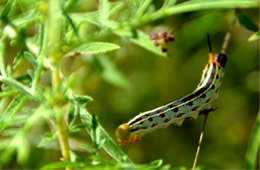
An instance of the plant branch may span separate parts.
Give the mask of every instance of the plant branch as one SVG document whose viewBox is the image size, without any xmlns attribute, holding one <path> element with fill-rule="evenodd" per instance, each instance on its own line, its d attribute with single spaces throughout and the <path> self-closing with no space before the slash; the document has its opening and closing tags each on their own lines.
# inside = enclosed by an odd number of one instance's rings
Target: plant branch
<svg viewBox="0 0 260 170">
<path fill-rule="evenodd" d="M 52 88 L 54 99 L 54 106 L 53 106 L 56 117 L 56 121 L 57 121 L 56 125 L 58 133 L 58 136 L 62 154 L 64 161 L 70 162 L 70 151 L 68 138 L 66 130 L 65 116 L 67 115 L 63 113 L 67 111 L 63 109 L 63 94 L 60 93 L 65 89 L 60 88 L 61 81 L 60 72 L 60 60 L 62 59 L 59 50 L 60 50 L 58 45 L 60 41 L 61 37 L 62 21 L 63 17 L 62 19 L 61 1 L 59 0 L 50 0 L 52 1 L 48 1 L 48 17 L 46 20 L 47 28 L 48 48 L 48 52 L 45 52 L 48 54 L 48 58 L 52 66 L 51 69 L 52 73 Z M 70 169 L 67 165 L 66 170 Z"/>
<path fill-rule="evenodd" d="M 15 87 L 24 93 L 25 93 L 32 97 L 32 98 L 36 98 L 34 94 L 32 93 L 31 89 L 27 87 L 19 82 L 11 78 L 7 77 L 0 76 L 0 82 L 2 82 L 8 85 Z"/>
<path fill-rule="evenodd" d="M 134 164 L 130 158 L 124 153 L 118 145 L 118 144 L 114 142 L 114 141 L 110 136 L 104 129 L 100 124 L 98 125 L 100 130 L 99 134 L 101 137 L 101 138 L 106 140 L 106 141 L 103 146 L 103 148 L 112 158 L 121 163 L 123 163 L 130 164 L 134 166 Z M 80 115 L 81 121 L 85 124 L 90 125 L 86 127 L 87 132 L 91 135 L 91 130 L 92 132 L 91 126 L 92 128 L 92 123 L 91 118 L 92 120 L 91 114 L 83 107 L 81 107 L 80 110 Z"/>
<path fill-rule="evenodd" d="M 63 157 L 64 157 L 64 161 L 70 161 L 70 152 L 69 154 L 70 149 L 69 145 L 68 138 L 66 130 L 66 126 L 64 118 L 63 113 L 60 113 L 64 111 L 62 109 L 60 112 L 60 108 L 56 107 L 55 110 L 55 114 L 57 114 L 57 124 L 58 136 Z M 71 168 L 65 168 L 68 170 Z"/>
<path fill-rule="evenodd" d="M 260 139 L 260 110 L 259 110 L 254 127 L 253 127 L 251 136 L 249 141 L 249 145 L 247 149 L 246 160 L 246 168 L 249 169 L 257 169 L 257 161 L 260 161 L 256 159 L 259 158 Z"/>
<path fill-rule="evenodd" d="M 32 85 L 31 88 L 33 92 L 34 93 L 35 93 L 38 82 L 40 78 L 41 73 L 43 68 L 43 61 L 46 56 L 46 55 L 45 51 L 46 53 L 47 43 L 47 34 L 45 32 L 44 25 L 41 25 L 40 33 L 41 39 L 41 48 L 40 48 L 37 60 L 38 62 L 37 61 L 37 66 L 34 77 L 32 81 Z"/>
<path fill-rule="evenodd" d="M 202 142 L 204 134 L 204 132 L 205 128 L 208 115 L 208 113 L 206 113 L 204 119 L 202 130 L 200 136 L 198 145 L 195 157 L 192 168 L 192 170 L 194 170 L 196 166 L 200 151 L 200 149 Z"/>
<path fill-rule="evenodd" d="M 142 25 L 146 23 L 150 22 L 169 16 L 176 14 L 184 13 L 186 12 L 190 12 L 202 10 L 222 9 L 247 8 L 255 8 L 259 7 L 259 1 L 255 0 L 214 0 L 210 1 L 191 1 L 185 2 L 163 10 L 158 11 L 151 15 L 145 15 L 142 17 L 138 19 L 134 20 L 133 25 Z"/>
<path fill-rule="evenodd" d="M 0 66 L 1 74 L 5 77 L 6 77 L 5 62 L 5 44 L 3 42 L 3 38 L 0 43 Z"/>
<path fill-rule="evenodd" d="M 232 29 L 236 22 L 237 17 L 235 12 L 234 10 L 234 14 L 230 25 L 228 31 L 225 35 L 224 40 L 222 46 L 221 53 L 225 54 L 225 52 L 227 48 L 231 37 L 231 33 Z"/>
</svg>

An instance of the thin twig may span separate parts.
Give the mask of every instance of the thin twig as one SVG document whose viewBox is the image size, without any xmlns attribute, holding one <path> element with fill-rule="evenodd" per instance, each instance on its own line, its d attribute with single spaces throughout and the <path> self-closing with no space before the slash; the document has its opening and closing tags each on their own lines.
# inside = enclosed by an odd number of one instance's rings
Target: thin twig
<svg viewBox="0 0 260 170">
<path fill-rule="evenodd" d="M 43 61 L 45 57 L 46 57 L 44 52 L 46 52 L 47 44 L 47 35 L 46 31 L 43 24 L 42 26 L 41 24 L 40 31 L 41 41 L 41 45 L 39 46 L 41 46 L 39 51 L 37 60 L 38 62 L 37 67 L 35 71 L 35 75 L 32 81 L 32 84 L 31 89 L 33 93 L 35 93 L 37 88 L 37 85 L 40 79 L 40 77 L 43 67 Z"/>
<path fill-rule="evenodd" d="M 222 0 L 220 1 L 203 1 L 199 3 L 195 3 L 191 1 L 189 2 L 181 3 L 157 12 L 153 13 L 150 15 L 143 15 L 143 16 L 132 21 L 131 20 L 131 25 L 138 26 L 158 20 L 164 18 L 168 16 L 174 15 L 187 12 L 199 11 L 203 10 L 216 9 L 226 9 L 245 8 L 249 8 L 258 7 L 259 5 L 258 1 L 250 1 L 240 0 L 236 0 L 235 4 L 233 0 L 228 0 L 224 1 Z"/>
<path fill-rule="evenodd" d="M 227 33 L 225 35 L 224 40 L 222 46 L 221 53 L 225 54 L 225 52 L 227 48 L 231 37 L 231 33 L 232 29 L 236 22 L 236 18 L 237 19 L 235 11 L 234 10 L 234 14 L 229 28 Z"/>
<path fill-rule="evenodd" d="M 196 166 L 198 158 L 200 151 L 201 144 L 203 139 L 204 133 L 205 128 L 208 115 L 208 113 L 206 113 L 204 119 L 202 130 L 200 136 L 198 145 L 195 157 L 192 168 L 192 170 L 194 170 Z"/>
<path fill-rule="evenodd" d="M 0 41 L 0 70 L 2 75 L 6 77 L 6 73 L 5 68 L 6 70 L 5 63 L 5 44 L 3 43 L 4 39 L 3 41 L 4 38 L 3 37 Z"/>
<path fill-rule="evenodd" d="M 14 79 L 13 78 L 0 76 L 0 82 L 4 82 L 3 83 L 8 85 L 11 86 L 15 87 L 21 91 L 22 92 L 27 94 L 33 98 L 33 99 L 37 99 L 35 95 L 30 91 L 32 90 L 18 81 Z"/>
</svg>

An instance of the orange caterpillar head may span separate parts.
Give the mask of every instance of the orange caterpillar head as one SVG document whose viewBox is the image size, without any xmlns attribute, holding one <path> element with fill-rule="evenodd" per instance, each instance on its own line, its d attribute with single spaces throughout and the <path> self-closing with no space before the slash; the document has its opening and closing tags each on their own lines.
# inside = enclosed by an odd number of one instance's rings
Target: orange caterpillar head
<svg viewBox="0 0 260 170">
<path fill-rule="evenodd" d="M 128 126 L 125 122 L 124 124 L 121 124 L 116 130 L 116 134 L 117 142 L 120 144 L 128 144 L 136 142 L 141 140 L 141 137 L 136 134 L 136 135 L 131 134 L 129 124 Z"/>
</svg>

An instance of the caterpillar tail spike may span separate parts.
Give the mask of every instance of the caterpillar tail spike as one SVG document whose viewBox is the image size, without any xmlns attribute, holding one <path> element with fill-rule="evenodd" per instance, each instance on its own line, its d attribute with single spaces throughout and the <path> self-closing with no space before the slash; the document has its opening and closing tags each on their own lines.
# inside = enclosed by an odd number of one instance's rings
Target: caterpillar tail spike
<svg viewBox="0 0 260 170">
<path fill-rule="evenodd" d="M 214 56 L 212 50 L 209 34 L 208 33 L 209 56 L 209 60 L 204 69 L 202 73 L 201 79 L 197 87 L 193 92 L 182 98 L 165 105 L 143 113 L 139 114 L 130 120 L 126 123 L 122 124 L 117 128 L 116 133 L 116 137 L 119 144 L 128 144 L 140 141 L 143 135 L 151 132 L 158 129 L 164 128 L 172 124 L 176 126 L 181 126 L 185 119 L 196 119 L 199 115 L 199 113 L 204 111 L 208 109 L 208 112 L 215 110 L 210 109 L 210 105 L 214 98 L 215 98 L 222 83 L 224 75 L 224 69 L 227 59 L 226 55 L 222 51 Z"/>
</svg>

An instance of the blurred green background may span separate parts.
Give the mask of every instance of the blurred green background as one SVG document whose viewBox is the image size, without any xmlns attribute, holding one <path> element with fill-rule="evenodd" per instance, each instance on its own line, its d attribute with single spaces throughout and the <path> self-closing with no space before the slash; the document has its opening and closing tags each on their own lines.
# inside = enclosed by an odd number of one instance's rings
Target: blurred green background
<svg viewBox="0 0 260 170">
<path fill-rule="evenodd" d="M 64 58 L 63 69 L 65 78 L 73 74 L 72 89 L 77 94 L 93 96 L 94 101 L 87 106 L 88 110 L 97 115 L 100 123 L 114 139 L 116 126 L 126 122 L 141 112 L 153 109 L 178 99 L 188 94 L 194 90 L 199 82 L 204 67 L 208 60 L 207 32 L 210 34 L 214 54 L 220 51 L 225 34 L 228 30 L 234 10 L 212 10 L 210 11 L 196 12 L 181 14 L 159 20 L 153 23 L 145 25 L 139 28 L 148 35 L 155 32 L 170 31 L 174 30 L 175 41 L 168 44 L 168 51 L 169 57 L 165 58 L 154 54 L 132 43 L 127 39 L 115 35 L 108 30 L 100 30 L 92 25 L 84 24 L 80 29 L 80 36 L 85 35 L 90 40 L 115 43 L 121 46 L 120 50 L 110 52 L 103 56 L 96 56 L 91 59 L 84 57 Z M 229 46 L 226 52 L 228 60 L 225 70 L 225 77 L 218 98 L 212 103 L 212 107 L 218 107 L 217 111 L 209 115 L 201 151 L 197 165 L 202 167 L 218 169 L 218 168 L 233 169 L 246 168 L 246 154 L 252 130 L 255 123 L 259 108 L 259 40 L 249 42 L 248 38 L 254 33 L 241 26 L 237 21 L 233 29 Z M 141 142 L 120 147 L 136 163 L 146 163 L 159 159 L 163 159 L 164 163 L 176 167 L 184 166 L 190 168 L 193 162 L 204 117 L 200 117 L 196 120 L 185 120 L 181 127 L 170 126 L 164 129 L 145 135 Z M 27 167 L 38 168 L 48 162 L 59 161 L 60 153 L 56 144 L 43 148 L 31 148 L 31 152 Z M 72 7 L 72 12 L 92 11 L 98 8 L 98 4 L 95 0 L 88 3 L 81 2 Z M 79 135 L 70 135 L 72 147 L 77 145 L 77 141 L 91 142 L 86 132 L 81 132 Z M 30 133 L 35 146 L 41 139 L 36 139 L 39 132 L 46 131 L 49 127 L 44 123 Z M 243 10 L 255 23 L 259 22 L 259 9 Z M 8 47 L 7 56 L 14 56 L 17 47 Z M 50 76 L 48 72 L 40 81 L 48 85 Z M 25 65 L 16 71 L 19 76 L 26 72 Z M 14 159 L 7 167 L 18 167 Z M 108 67 L 99 68 L 100 62 Z M 11 62 L 12 58 L 8 57 L 7 62 Z M 27 30 L 35 31 L 33 27 Z M 104 56 L 103 60 L 97 59 Z"/>
<path fill-rule="evenodd" d="M 97 114 L 101 123 L 113 137 L 114 132 L 118 125 L 127 121 L 139 113 L 161 106 L 186 95 L 193 91 L 199 81 L 203 69 L 208 60 L 208 48 L 206 40 L 206 33 L 210 34 L 214 53 L 219 52 L 226 32 L 228 29 L 233 12 L 225 10 L 204 13 L 188 22 L 174 33 L 176 40 L 168 45 L 169 58 L 165 58 L 154 55 L 146 50 L 118 37 L 110 36 L 104 38 L 120 45 L 121 49 L 115 52 L 109 53 L 109 58 L 123 74 L 128 81 L 128 86 L 124 88 L 118 88 L 101 79 L 98 73 L 91 70 L 87 67 L 82 68 L 75 73 L 77 78 L 72 87 L 76 92 L 91 95 L 95 101 L 88 106 L 89 110 Z M 206 126 L 206 130 L 198 165 L 203 167 L 220 168 L 245 168 L 245 158 L 251 132 L 257 116 L 259 104 L 259 41 L 248 42 L 248 37 L 253 33 L 240 26 L 238 21 L 233 28 L 231 40 L 227 52 L 228 60 L 225 71 L 225 78 L 218 97 L 211 105 L 219 109 L 210 115 Z M 174 167 L 184 166 L 191 167 L 195 154 L 201 128 L 202 128 L 203 118 L 199 116 L 198 120 L 185 121 L 181 128 L 172 126 L 146 135 L 141 142 L 121 147 L 136 163 L 145 163 L 160 158 L 164 159 L 164 163 L 170 164 Z M 151 25 L 142 28 L 148 34 L 160 31 L 167 31 L 174 27 L 174 23 L 182 22 L 185 18 L 192 14 L 186 14 L 173 17 L 169 17 L 162 21 L 158 22 L 159 26 Z M 257 14 L 256 10 L 247 12 Z"/>
</svg>

